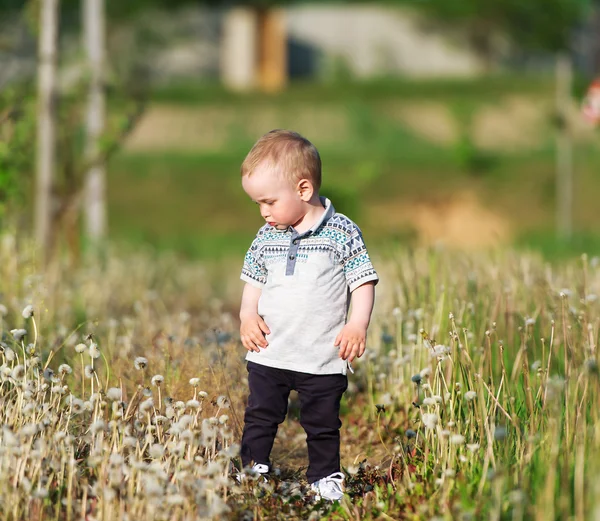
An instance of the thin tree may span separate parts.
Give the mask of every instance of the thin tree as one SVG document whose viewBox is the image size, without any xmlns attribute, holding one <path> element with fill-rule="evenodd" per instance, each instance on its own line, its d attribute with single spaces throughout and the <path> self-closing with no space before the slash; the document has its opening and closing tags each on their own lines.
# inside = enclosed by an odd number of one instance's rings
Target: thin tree
<svg viewBox="0 0 600 521">
<path fill-rule="evenodd" d="M 88 102 L 86 116 L 86 156 L 90 164 L 89 169 L 86 173 L 84 191 L 85 232 L 92 243 L 96 243 L 105 236 L 106 228 L 106 191 L 105 166 L 100 159 L 100 142 L 105 126 L 104 62 L 105 58 L 105 9 L 104 0 L 83 0 L 82 4 L 85 47 L 88 61 L 89 83 Z"/>
<path fill-rule="evenodd" d="M 36 177 L 36 199 L 35 216 L 36 236 L 44 261 L 48 259 L 52 242 L 52 196 L 55 162 L 56 136 L 55 117 L 57 39 L 59 19 L 59 0 L 41 0 L 40 5 L 41 9 L 38 54 L 38 99 Z"/>
</svg>

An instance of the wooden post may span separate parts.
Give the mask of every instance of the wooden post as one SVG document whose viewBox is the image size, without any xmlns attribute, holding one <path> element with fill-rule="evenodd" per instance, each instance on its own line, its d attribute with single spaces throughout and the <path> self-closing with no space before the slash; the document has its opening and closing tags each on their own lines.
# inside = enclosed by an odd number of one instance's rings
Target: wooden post
<svg viewBox="0 0 600 521">
<path fill-rule="evenodd" d="M 41 254 L 44 262 L 48 261 L 52 240 L 52 226 L 53 218 L 52 197 L 56 149 L 55 109 L 56 83 L 56 67 L 59 14 L 59 0 L 41 0 L 40 27 L 38 50 L 38 92 L 37 127 L 36 184 L 35 230 L 37 243 L 41 248 Z"/>
<path fill-rule="evenodd" d="M 85 46 L 88 60 L 89 83 L 88 100 L 86 119 L 86 155 L 87 159 L 94 162 L 86 174 L 84 192 L 84 203 L 85 225 L 86 234 L 92 243 L 96 243 L 103 238 L 106 232 L 106 207 L 105 194 L 106 190 L 105 165 L 97 161 L 100 150 L 100 140 L 105 128 L 104 64 L 105 58 L 105 25 L 104 0 L 83 0 L 82 4 L 83 14 L 83 26 Z"/>
<path fill-rule="evenodd" d="M 259 41 L 259 84 L 262 91 L 267 92 L 277 92 L 283 90 L 287 83 L 287 45 L 285 15 L 284 9 L 279 8 L 259 9 L 258 23 Z"/>
<path fill-rule="evenodd" d="M 570 239 L 572 235 L 573 182 L 572 140 L 569 125 L 569 109 L 571 101 L 572 75 L 572 64 L 570 56 L 564 52 L 557 56 L 556 67 L 556 101 L 557 121 L 556 144 L 556 212 L 557 234 L 560 239 Z"/>
</svg>

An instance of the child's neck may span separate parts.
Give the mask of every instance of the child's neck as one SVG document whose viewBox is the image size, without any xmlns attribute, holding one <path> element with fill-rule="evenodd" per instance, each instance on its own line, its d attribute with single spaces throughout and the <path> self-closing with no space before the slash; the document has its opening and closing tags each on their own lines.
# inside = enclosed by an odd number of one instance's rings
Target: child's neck
<svg viewBox="0 0 600 521">
<path fill-rule="evenodd" d="M 306 203 L 307 207 L 307 210 L 303 217 L 296 223 L 293 226 L 296 231 L 301 234 L 309 230 L 321 217 L 325 208 L 321 202 L 318 193 Z"/>
</svg>

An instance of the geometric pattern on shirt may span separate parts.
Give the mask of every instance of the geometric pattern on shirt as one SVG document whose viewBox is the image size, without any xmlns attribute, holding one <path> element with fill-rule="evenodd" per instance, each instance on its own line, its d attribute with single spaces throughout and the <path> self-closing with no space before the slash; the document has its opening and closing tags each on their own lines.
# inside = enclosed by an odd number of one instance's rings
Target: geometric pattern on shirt
<svg viewBox="0 0 600 521">
<path fill-rule="evenodd" d="M 343 265 L 344 273 L 349 286 L 364 278 L 376 276 L 375 270 L 372 264 L 359 227 L 351 220 L 343 214 L 334 213 L 329 218 L 324 220 L 314 233 L 301 238 L 298 249 L 297 262 L 301 263 L 308 262 L 312 253 L 332 253 L 337 262 Z M 242 274 L 262 285 L 266 283 L 268 271 L 267 264 L 287 262 L 292 234 L 290 227 L 286 230 L 279 230 L 266 223 L 258 232 L 245 256 Z"/>
</svg>

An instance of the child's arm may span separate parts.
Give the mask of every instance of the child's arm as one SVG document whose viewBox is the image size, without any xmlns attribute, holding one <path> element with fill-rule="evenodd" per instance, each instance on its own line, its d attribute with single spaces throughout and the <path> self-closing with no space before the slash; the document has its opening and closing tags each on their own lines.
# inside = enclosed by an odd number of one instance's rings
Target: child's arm
<svg viewBox="0 0 600 521">
<path fill-rule="evenodd" d="M 250 351 L 260 352 L 259 347 L 265 348 L 269 345 L 264 335 L 271 332 L 262 318 L 258 313 L 258 302 L 260 298 L 262 290 L 250 284 L 246 283 L 244 287 L 240 311 L 240 319 L 241 323 L 240 330 L 240 334 L 242 342 L 245 348 Z"/>
<path fill-rule="evenodd" d="M 366 337 L 374 302 L 375 288 L 375 282 L 367 282 L 354 290 L 351 295 L 352 311 L 350 318 L 335 340 L 335 346 L 339 346 L 340 356 L 344 360 L 348 359 L 351 363 L 356 358 L 362 356 L 365 350 Z"/>
</svg>

